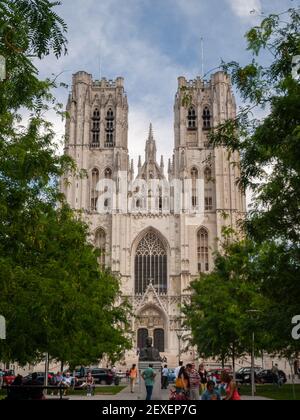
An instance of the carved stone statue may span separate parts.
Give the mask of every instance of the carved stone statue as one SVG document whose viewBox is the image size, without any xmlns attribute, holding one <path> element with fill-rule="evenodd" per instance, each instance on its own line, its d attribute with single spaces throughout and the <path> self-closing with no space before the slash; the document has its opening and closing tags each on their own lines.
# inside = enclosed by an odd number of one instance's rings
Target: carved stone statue
<svg viewBox="0 0 300 420">
<path fill-rule="evenodd" d="M 152 344 L 153 342 L 151 337 L 148 337 L 146 341 L 146 347 L 140 350 L 139 361 L 148 362 L 160 362 L 163 360 L 162 359 L 158 350 L 152 346 Z"/>
</svg>

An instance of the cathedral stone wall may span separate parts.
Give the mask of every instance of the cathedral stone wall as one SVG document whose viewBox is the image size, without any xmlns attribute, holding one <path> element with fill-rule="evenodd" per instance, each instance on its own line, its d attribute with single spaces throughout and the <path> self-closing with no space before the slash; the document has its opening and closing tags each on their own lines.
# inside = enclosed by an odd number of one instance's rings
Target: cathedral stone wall
<svg viewBox="0 0 300 420">
<path fill-rule="evenodd" d="M 231 165 L 240 161 L 237 154 L 230 155 L 225 148 L 211 149 L 208 140 L 208 134 L 213 127 L 236 115 L 236 107 L 229 77 L 221 72 L 214 74 L 208 82 L 199 78 L 189 81 L 180 76 L 174 106 L 174 153 L 169 160 L 166 172 L 163 157 L 158 163 L 156 143 L 151 124 L 145 148 L 145 160 L 139 159 L 137 176 L 134 172 L 134 165 L 128 154 L 128 105 L 123 79 L 94 81 L 90 74 L 79 72 L 73 76 L 73 84 L 67 107 L 69 117 L 66 124 L 66 139 L 65 152 L 76 161 L 78 169 L 84 176 L 65 174 L 61 184 L 67 200 L 74 209 L 81 210 L 90 227 L 91 239 L 102 251 L 101 264 L 109 268 L 120 278 L 123 295 L 129 298 L 134 308 L 135 317 L 131 321 L 134 334 L 133 345 L 134 352 L 144 344 L 147 335 L 152 336 L 157 347 L 172 361 L 178 356 L 178 332 L 181 327 L 181 306 L 189 296 L 187 288 L 192 280 L 197 278 L 201 272 L 209 272 L 213 267 L 213 259 L 224 225 L 236 228 L 245 211 L 245 198 L 235 183 L 240 173 L 237 165 Z M 178 208 L 174 196 L 179 192 L 173 186 L 181 182 L 179 191 L 185 197 Z M 183 99 L 188 92 L 191 104 L 184 106 Z M 113 197 L 108 186 L 110 181 L 114 184 Z M 159 180 L 159 186 L 153 188 L 152 180 Z M 165 198 L 165 191 L 169 191 L 169 197 Z M 124 195 L 124 187 L 130 184 Z M 188 208 L 183 205 L 187 200 Z"/>
</svg>

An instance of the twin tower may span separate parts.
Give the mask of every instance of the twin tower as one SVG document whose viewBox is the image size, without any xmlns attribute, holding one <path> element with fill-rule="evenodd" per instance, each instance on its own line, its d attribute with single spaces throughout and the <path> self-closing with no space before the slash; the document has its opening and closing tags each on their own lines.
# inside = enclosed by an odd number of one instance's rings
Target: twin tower
<svg viewBox="0 0 300 420">
<path fill-rule="evenodd" d="M 201 273 L 211 271 L 214 263 L 213 257 L 224 227 L 230 226 L 236 229 L 246 210 L 245 197 L 236 184 L 239 177 L 239 155 L 229 152 L 223 147 L 212 149 L 208 140 L 209 133 L 215 127 L 236 115 L 236 106 L 229 77 L 221 71 L 211 76 L 210 81 L 196 80 L 188 81 L 183 77 L 179 77 L 174 109 L 174 152 L 166 168 L 162 158 L 158 163 L 156 144 L 151 125 L 146 143 L 144 162 L 140 157 L 136 174 L 128 153 L 128 103 L 123 79 L 94 81 L 90 74 L 79 72 L 73 76 L 73 84 L 67 107 L 66 139 L 65 152 L 74 159 L 79 170 L 83 170 L 86 176 L 67 174 L 62 178 L 62 189 L 71 207 L 81 211 L 90 228 L 92 240 L 101 251 L 100 265 L 110 268 L 121 280 L 122 292 L 131 302 L 135 315 L 132 319 L 132 329 L 134 333 L 133 348 L 144 348 L 147 336 L 154 338 L 154 345 L 171 360 L 178 352 L 178 339 L 176 333 L 179 327 L 180 307 L 187 295 L 187 286 Z M 190 180 L 191 189 L 189 199 L 192 211 L 174 211 L 175 192 L 174 187 L 176 181 Z M 133 185 L 127 192 L 126 198 L 132 205 L 128 211 L 118 211 L 110 198 L 108 181 L 115 182 L 117 199 L 124 178 Z M 154 188 L 148 187 L 143 191 L 143 183 L 149 186 L 154 179 L 162 182 L 157 200 L 151 200 Z M 166 183 L 172 184 L 169 210 L 165 211 L 163 190 Z M 104 211 L 98 210 L 101 199 L 104 204 Z M 198 190 L 198 180 L 204 189 Z M 147 206 L 149 200 L 153 205 Z"/>
</svg>

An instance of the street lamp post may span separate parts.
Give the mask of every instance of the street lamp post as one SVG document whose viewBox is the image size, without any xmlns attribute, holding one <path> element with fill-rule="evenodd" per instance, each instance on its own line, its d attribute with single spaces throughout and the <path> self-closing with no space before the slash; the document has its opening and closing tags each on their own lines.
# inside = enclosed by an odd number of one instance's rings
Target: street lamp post
<svg viewBox="0 0 300 420">
<path fill-rule="evenodd" d="M 251 379 L 252 393 L 252 397 L 255 397 L 256 392 L 255 379 L 255 333 L 253 330 L 252 341 L 252 349 L 251 366 Z"/>
<path fill-rule="evenodd" d="M 252 397 L 255 397 L 256 392 L 255 375 L 255 332 L 253 328 L 252 337 L 252 346 L 251 365 L 251 383 L 252 393 Z M 247 313 L 252 314 L 257 314 L 262 312 L 259 310 L 248 310 Z"/>
<path fill-rule="evenodd" d="M 178 366 L 180 364 L 181 358 L 181 343 L 184 332 L 182 329 L 178 329 L 177 331 L 176 329 L 176 333 L 178 340 L 178 346 L 179 352 L 178 356 L 179 360 Z"/>
</svg>

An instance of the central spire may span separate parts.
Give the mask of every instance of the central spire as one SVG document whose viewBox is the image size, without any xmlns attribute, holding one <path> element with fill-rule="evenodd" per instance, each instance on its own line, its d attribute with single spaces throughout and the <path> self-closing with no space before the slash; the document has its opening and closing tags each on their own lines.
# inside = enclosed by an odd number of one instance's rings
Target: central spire
<svg viewBox="0 0 300 420">
<path fill-rule="evenodd" d="M 157 151 L 156 144 L 155 139 L 154 141 L 153 128 L 152 123 L 150 123 L 148 139 L 146 143 L 146 147 L 145 152 L 146 163 L 156 163 L 156 155 Z"/>
</svg>

